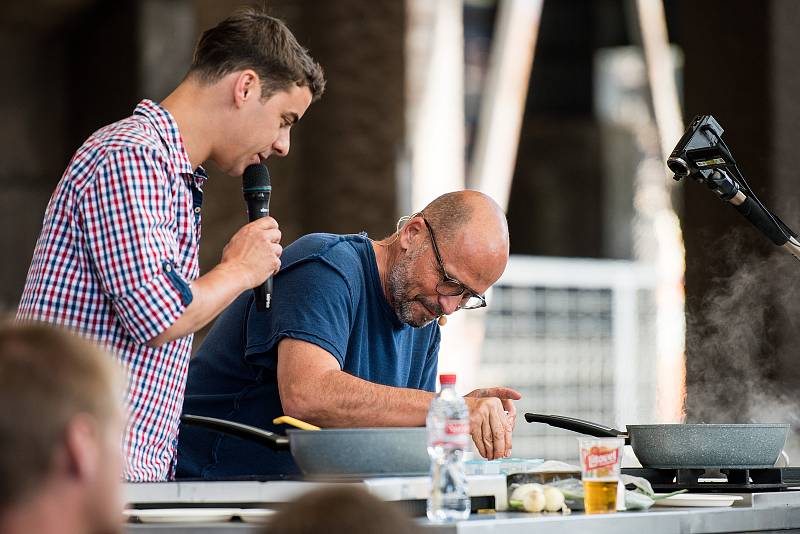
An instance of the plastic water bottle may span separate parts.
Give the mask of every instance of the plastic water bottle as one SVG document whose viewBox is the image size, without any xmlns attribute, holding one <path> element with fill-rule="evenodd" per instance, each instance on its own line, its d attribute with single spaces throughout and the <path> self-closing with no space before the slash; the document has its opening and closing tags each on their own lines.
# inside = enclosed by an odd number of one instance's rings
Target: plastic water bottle
<svg viewBox="0 0 800 534">
<path fill-rule="evenodd" d="M 431 459 L 431 475 L 432 483 L 431 492 L 427 501 L 427 517 L 434 522 L 443 522 L 464 519 L 470 516 L 471 505 L 467 484 L 463 454 L 469 444 L 470 436 L 469 412 L 465 400 L 455 392 L 456 375 L 442 374 L 440 378 L 441 390 L 431 403 L 426 422 L 428 438 L 428 452 Z"/>
</svg>

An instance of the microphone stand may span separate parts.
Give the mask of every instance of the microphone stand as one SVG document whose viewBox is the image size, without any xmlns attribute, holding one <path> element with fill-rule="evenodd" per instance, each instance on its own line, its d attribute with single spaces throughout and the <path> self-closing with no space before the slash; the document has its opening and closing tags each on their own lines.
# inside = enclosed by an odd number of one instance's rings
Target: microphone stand
<svg viewBox="0 0 800 534">
<path fill-rule="evenodd" d="M 746 181 L 735 166 L 730 173 L 724 167 L 717 167 L 710 171 L 701 171 L 703 182 L 723 200 L 733 205 L 736 209 L 777 246 L 782 248 L 800 262 L 800 241 L 798 241 L 798 234 L 789 228 L 785 223 L 773 213 L 767 209 L 749 188 Z M 733 173 L 738 174 L 739 180 L 732 176 Z"/>
</svg>

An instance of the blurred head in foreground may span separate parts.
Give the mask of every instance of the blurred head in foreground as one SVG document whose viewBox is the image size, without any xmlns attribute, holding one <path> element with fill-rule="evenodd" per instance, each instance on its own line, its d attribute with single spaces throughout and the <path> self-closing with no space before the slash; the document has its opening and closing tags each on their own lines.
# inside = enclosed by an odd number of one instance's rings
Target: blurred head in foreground
<svg viewBox="0 0 800 534">
<path fill-rule="evenodd" d="M 121 404 L 123 383 L 113 359 L 89 342 L 51 326 L 4 322 L 0 327 L 0 534 L 23 532 L 45 534 L 49 532 L 99 534 L 121 532 L 121 483 L 122 461 L 120 443 L 123 415 Z"/>
<path fill-rule="evenodd" d="M 263 533 L 276 534 L 309 534 L 323 532 L 329 534 L 415 534 L 420 532 L 420 528 L 393 504 L 380 500 L 362 488 L 354 485 L 350 487 L 342 487 L 328 488 L 311 492 L 300 497 L 276 514 Z"/>
</svg>

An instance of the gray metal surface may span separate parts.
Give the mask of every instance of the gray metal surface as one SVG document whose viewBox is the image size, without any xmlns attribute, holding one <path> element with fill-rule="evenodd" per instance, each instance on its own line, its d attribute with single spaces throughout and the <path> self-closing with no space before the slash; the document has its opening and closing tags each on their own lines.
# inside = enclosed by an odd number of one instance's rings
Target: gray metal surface
<svg viewBox="0 0 800 534">
<path fill-rule="evenodd" d="M 540 534 L 588 533 L 595 534 L 618 534 L 646 532 L 650 534 L 699 534 L 749 532 L 795 532 L 800 530 L 800 505 L 787 504 L 755 509 L 747 508 L 656 508 L 640 512 L 626 512 L 604 515 L 586 515 L 579 513 L 565 516 L 554 514 L 499 513 L 495 515 L 473 515 L 466 521 L 443 525 L 434 525 L 423 519 L 418 520 L 425 532 L 448 534 L 472 533 L 477 534 L 526 534 L 533 532 Z M 152 534 L 182 534 L 192 532 L 212 532 L 237 534 L 269 532 L 268 525 L 261 526 L 238 523 L 218 523 L 209 525 L 127 524 L 125 530 L 129 533 Z"/>
<path fill-rule="evenodd" d="M 657 468 L 766 468 L 774 466 L 784 445 L 789 428 L 789 424 L 661 424 L 659 425 L 631 425 L 627 427 L 632 448 L 643 466 Z"/>
<path fill-rule="evenodd" d="M 316 431 L 298 430 L 287 430 L 291 451 L 295 461 L 304 474 L 316 476 L 346 476 L 359 477 L 381 475 L 426 475 L 429 471 L 430 462 L 427 451 L 427 437 L 425 427 L 418 428 L 373 428 L 351 429 L 325 429 Z"/>
<path fill-rule="evenodd" d="M 427 532 L 459 534 L 463 533 L 474 534 L 490 533 L 525 534 L 532 532 L 539 534 L 624 534 L 628 533 L 667 534 L 696 534 L 758 532 L 767 532 L 800 529 L 800 510 L 796 508 L 772 508 L 759 510 L 727 508 L 694 508 L 672 509 L 657 508 L 642 512 L 630 512 L 602 515 L 573 514 L 568 516 L 550 515 L 538 516 L 503 513 L 490 520 L 475 515 L 467 521 L 451 525 L 436 526 L 425 523 Z"/>
</svg>

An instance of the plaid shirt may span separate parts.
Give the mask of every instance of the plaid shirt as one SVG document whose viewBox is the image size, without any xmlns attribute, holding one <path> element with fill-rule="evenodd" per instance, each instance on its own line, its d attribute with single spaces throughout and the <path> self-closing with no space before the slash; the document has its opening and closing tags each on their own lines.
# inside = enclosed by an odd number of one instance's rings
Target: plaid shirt
<svg viewBox="0 0 800 534">
<path fill-rule="evenodd" d="M 76 152 L 48 204 L 17 315 L 19 319 L 54 323 L 74 330 L 106 347 L 120 359 L 130 377 L 126 399 L 129 419 L 123 442 L 126 459 L 125 478 L 134 481 L 165 480 L 173 476 L 179 422 L 192 343 L 191 335 L 152 349 L 145 344 L 171 326 L 182 314 L 193 297 L 188 283 L 199 275 L 198 256 L 202 186 L 207 177 L 202 168 L 193 171 L 174 118 L 153 101 L 142 100 L 130 117 L 96 131 Z"/>
</svg>

